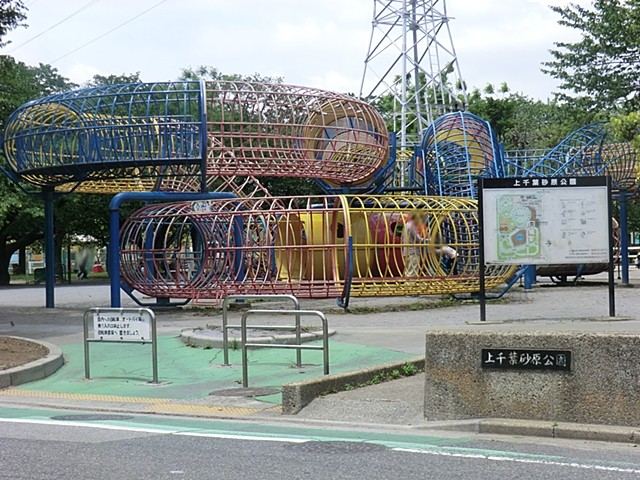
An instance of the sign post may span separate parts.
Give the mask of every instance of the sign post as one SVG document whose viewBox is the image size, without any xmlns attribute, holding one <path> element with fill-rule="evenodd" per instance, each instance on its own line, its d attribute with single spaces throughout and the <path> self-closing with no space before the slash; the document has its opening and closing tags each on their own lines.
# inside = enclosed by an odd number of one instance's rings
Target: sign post
<svg viewBox="0 0 640 480">
<path fill-rule="evenodd" d="M 480 319 L 482 322 L 486 321 L 486 301 L 485 278 L 486 261 L 484 251 L 484 229 L 482 217 L 483 207 L 483 200 L 484 178 L 479 178 L 478 203 L 479 219 L 478 223 L 479 243 L 479 286 L 480 308 Z"/>
<path fill-rule="evenodd" d="M 94 342 L 133 343 L 151 343 L 152 349 L 152 371 L 153 378 L 152 383 L 158 383 L 156 324 L 155 315 L 153 311 L 147 308 L 93 308 L 86 311 L 84 315 L 84 346 L 85 378 L 90 379 L 90 366 L 89 343 Z M 92 321 L 92 329 L 88 328 Z"/>
<path fill-rule="evenodd" d="M 609 263 L 609 316 L 615 316 L 615 306 L 613 282 L 613 263 L 611 213 L 611 192 L 609 177 L 594 177 L 524 177 L 480 179 L 479 184 L 479 203 L 481 320 L 484 320 L 484 301 L 482 275 L 486 264 L 520 265 Z"/>
</svg>

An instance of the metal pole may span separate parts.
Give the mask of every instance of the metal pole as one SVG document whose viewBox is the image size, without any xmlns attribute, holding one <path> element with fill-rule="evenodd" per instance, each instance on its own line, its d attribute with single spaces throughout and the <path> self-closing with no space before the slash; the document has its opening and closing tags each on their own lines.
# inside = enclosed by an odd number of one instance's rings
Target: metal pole
<svg viewBox="0 0 640 480">
<path fill-rule="evenodd" d="M 629 273 L 628 250 L 628 238 L 627 205 L 628 197 L 626 193 L 620 193 L 618 199 L 620 214 L 620 250 L 621 260 L 622 284 L 627 285 L 629 282 Z"/>
<path fill-rule="evenodd" d="M 614 263 L 613 240 L 614 236 L 612 217 L 612 209 L 611 182 L 610 177 L 607 177 L 607 192 L 608 212 L 607 219 L 608 223 L 609 245 L 609 257 L 608 276 L 609 316 L 611 317 L 615 317 L 615 297 L 614 274 Z M 627 266 L 626 270 L 627 276 L 627 284 L 628 282 L 628 253 L 625 251 L 629 248 L 625 244 L 624 254 L 627 259 Z M 625 213 L 625 228 L 626 226 L 626 211 Z M 626 237 L 626 231 L 625 233 L 625 239 Z"/>
<path fill-rule="evenodd" d="M 485 280 L 485 265 L 484 242 L 483 219 L 483 189 L 484 183 L 482 178 L 480 178 L 478 188 L 478 222 L 479 244 L 479 285 L 480 307 L 480 321 L 486 321 L 486 303 Z"/>
<path fill-rule="evenodd" d="M 85 379 L 90 379 L 90 357 L 89 353 L 88 330 L 88 313 L 90 312 L 85 312 L 83 323 L 83 335 L 84 351 L 85 373 Z"/>
<path fill-rule="evenodd" d="M 328 322 L 326 316 L 321 313 L 318 316 L 321 318 L 323 331 L 323 352 L 324 370 L 324 374 L 327 375 L 329 374 L 329 353 L 328 330 Z"/>
<path fill-rule="evenodd" d="M 228 340 L 228 336 L 227 325 L 228 324 L 227 317 L 227 310 L 228 302 L 229 298 L 228 297 L 223 300 L 222 311 L 222 323 L 223 345 L 223 365 L 229 365 Z"/>
<path fill-rule="evenodd" d="M 43 187 L 45 223 L 44 227 L 45 247 L 45 298 L 46 308 L 55 308 L 54 292 L 55 284 L 55 252 L 54 229 L 54 187 Z"/>
<path fill-rule="evenodd" d="M 244 388 L 248 388 L 248 369 L 247 346 L 246 347 L 247 340 L 246 323 L 247 315 L 246 311 L 242 316 L 241 321 L 241 336 L 242 346 L 241 344 L 242 352 L 242 383 Z"/>
<path fill-rule="evenodd" d="M 159 384 L 158 375 L 158 366 L 157 343 L 157 336 L 156 319 L 155 314 L 152 310 L 148 309 L 141 309 L 140 314 L 142 317 L 142 312 L 145 311 L 149 314 L 151 321 L 152 350 L 152 370 L 153 378 L 152 383 Z"/>
<path fill-rule="evenodd" d="M 295 315 L 296 329 L 296 341 L 297 345 L 301 345 L 301 324 L 300 320 L 301 316 L 298 314 Z M 301 349 L 296 349 L 296 360 L 297 368 L 302 368 L 302 353 Z M 294 302 L 296 310 L 300 310 L 299 300 L 296 297 Z"/>
<path fill-rule="evenodd" d="M 208 189 L 207 181 L 208 179 L 207 173 L 208 153 L 207 122 L 206 93 L 206 83 L 204 80 L 200 80 L 199 91 L 199 118 L 201 119 L 200 130 L 200 148 L 201 152 L 200 177 L 200 193 L 206 193 Z"/>
<path fill-rule="evenodd" d="M 401 148 L 405 149 L 407 145 L 406 137 L 407 135 L 407 23 L 408 17 L 407 8 L 407 4 L 406 0 L 403 0 L 402 15 L 403 28 L 402 39 L 402 69 L 401 92 Z"/>
<path fill-rule="evenodd" d="M 524 278 L 524 289 L 528 290 L 532 289 L 534 284 L 536 283 L 536 265 L 529 265 L 525 267 Z"/>
<path fill-rule="evenodd" d="M 109 215 L 109 243 L 107 247 L 107 260 L 110 283 L 110 303 L 111 307 L 116 308 L 121 306 L 120 289 L 119 238 L 120 220 L 119 203 L 116 208 L 111 208 Z"/>
</svg>

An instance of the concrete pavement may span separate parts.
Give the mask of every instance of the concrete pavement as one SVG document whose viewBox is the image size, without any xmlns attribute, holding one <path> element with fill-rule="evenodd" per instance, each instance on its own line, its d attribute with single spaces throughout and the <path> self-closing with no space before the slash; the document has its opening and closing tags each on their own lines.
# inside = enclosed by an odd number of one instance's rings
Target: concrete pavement
<svg viewBox="0 0 640 480">
<path fill-rule="evenodd" d="M 157 310 L 160 362 L 160 379 L 169 381 L 159 386 L 149 386 L 150 353 L 137 345 L 99 345 L 94 349 L 97 379 L 88 381 L 82 379 L 82 316 L 87 308 L 109 305 L 108 284 L 59 285 L 56 289 L 56 309 L 44 309 L 44 287 L 18 286 L 0 289 L 0 335 L 13 335 L 49 341 L 63 347 L 68 363 L 57 375 L 22 387 L 0 390 L 0 403 L 54 406 L 58 407 L 230 417 L 278 417 L 279 393 L 260 395 L 250 398 L 240 395 L 208 395 L 213 391 L 224 391 L 239 387 L 237 369 L 219 366 L 220 351 L 192 349 L 182 346 L 176 336 L 182 328 L 196 328 L 220 323 L 220 312 L 195 309 Z M 332 372 L 346 371 L 424 355 L 424 334 L 429 328 L 458 327 L 480 330 L 478 305 L 472 302 L 461 302 L 442 308 L 419 310 L 420 304 L 439 302 L 439 298 L 352 298 L 351 308 L 355 313 L 345 313 L 336 307 L 334 300 L 302 300 L 302 308 L 322 309 L 327 315 L 330 327 L 339 333 L 331 340 Z M 640 302 L 636 288 L 616 287 L 616 318 L 608 318 L 606 275 L 591 276 L 577 286 L 558 287 L 543 279 L 529 292 L 517 286 L 501 300 L 487 306 L 487 316 L 492 328 L 515 329 L 640 332 L 640 322 L 636 317 Z M 487 422 L 455 422 L 431 424 L 422 418 L 424 391 L 422 374 L 412 377 L 318 398 L 295 417 L 286 417 L 287 421 L 341 422 L 376 425 L 384 424 L 420 428 L 489 428 Z M 254 363 L 250 366 L 251 386 L 277 389 L 285 382 L 305 377 L 321 376 L 320 362 L 310 354 L 304 373 L 291 368 L 290 352 L 252 351 Z M 632 269 L 631 284 L 640 284 L 640 272 Z M 123 294 L 123 307 L 136 305 Z M 521 424 L 511 432 L 526 432 Z M 237 321 L 239 314 L 233 311 L 231 321 Z"/>
</svg>

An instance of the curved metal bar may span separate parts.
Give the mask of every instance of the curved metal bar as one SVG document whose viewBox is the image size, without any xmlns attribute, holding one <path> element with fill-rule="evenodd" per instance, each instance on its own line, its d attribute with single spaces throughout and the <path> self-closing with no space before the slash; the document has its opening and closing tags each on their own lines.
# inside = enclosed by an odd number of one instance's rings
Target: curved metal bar
<svg viewBox="0 0 640 480">
<path fill-rule="evenodd" d="M 228 305 L 233 300 L 290 300 L 293 304 L 295 310 L 300 310 L 300 304 L 298 299 L 292 295 L 246 295 L 238 294 L 225 297 L 222 303 L 222 326 L 223 340 L 222 344 L 223 356 L 223 365 L 229 366 L 228 337 L 228 330 L 232 328 L 238 328 L 240 325 L 228 325 Z M 298 344 L 302 343 L 300 340 L 301 332 L 300 317 L 296 315 L 296 339 Z M 297 367 L 301 369 L 301 358 L 299 350 L 297 353 Z"/>
<path fill-rule="evenodd" d="M 424 165 L 421 161 L 415 165 L 427 171 L 428 190 L 444 196 L 476 198 L 477 194 L 475 180 L 479 177 L 501 177 L 504 169 L 501 151 L 494 133 L 488 122 L 478 116 L 465 112 L 455 112 L 440 117 L 423 133 L 422 150 L 424 157 Z M 425 174 L 421 170 L 413 174 L 414 178 L 419 179 Z"/>
<path fill-rule="evenodd" d="M 334 186 L 349 185 L 366 190 L 387 163 L 389 139 L 383 119 L 373 107 L 349 96 L 317 89 L 278 84 L 222 81 L 218 82 L 171 82 L 100 86 L 52 95 L 23 105 L 10 116 L 5 128 L 3 146 L 9 167 L 23 180 L 39 186 L 55 186 L 87 181 L 110 192 L 119 190 L 149 190 L 157 179 L 196 179 L 197 191 L 205 190 L 204 171 L 207 176 L 273 176 L 317 178 Z M 138 188 L 131 188 L 131 178 L 139 179 Z"/>
<path fill-rule="evenodd" d="M 593 176 L 602 175 L 611 177 L 612 189 L 617 193 L 623 193 L 636 194 L 640 186 L 640 162 L 636 151 L 630 143 L 615 142 L 603 121 L 582 127 L 569 135 L 555 147 L 548 151 L 510 151 L 506 152 L 505 164 L 510 176 Z"/>
<path fill-rule="evenodd" d="M 457 293 L 476 291 L 478 287 L 478 238 L 476 205 L 474 200 L 438 197 L 392 196 L 326 196 L 308 197 L 243 198 L 149 205 L 135 212 L 122 226 L 120 241 L 122 278 L 132 288 L 152 297 L 219 299 L 231 295 L 291 294 L 301 298 L 341 298 L 344 303 L 351 296 Z M 511 276 L 513 268 L 491 267 L 488 273 L 488 286 L 496 286 Z M 419 238 L 406 232 L 416 227 L 411 222 L 421 223 Z"/>
<path fill-rule="evenodd" d="M 119 209 L 123 202 L 128 201 L 168 201 L 201 200 L 215 199 L 234 198 L 234 194 L 222 193 L 177 193 L 155 192 L 125 192 L 114 196 L 109 204 L 110 214 L 110 233 L 107 259 L 110 275 L 111 299 L 111 307 L 115 308 L 120 307 L 120 273 L 121 257 L 121 253 L 119 249 L 120 241 L 120 220 Z M 167 297 L 167 295 L 155 297 L 157 298 Z"/>
</svg>

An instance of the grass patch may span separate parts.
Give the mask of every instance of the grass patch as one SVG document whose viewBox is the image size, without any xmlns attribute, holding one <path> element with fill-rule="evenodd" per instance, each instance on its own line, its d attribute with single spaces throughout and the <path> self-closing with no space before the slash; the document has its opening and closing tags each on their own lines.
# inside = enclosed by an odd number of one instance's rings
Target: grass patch
<svg viewBox="0 0 640 480">
<path fill-rule="evenodd" d="M 346 383 L 340 388 L 331 388 L 319 395 L 323 396 L 336 393 L 342 391 L 349 391 L 368 386 L 375 385 L 397 379 L 413 376 L 423 371 L 411 363 L 406 363 L 399 367 L 399 368 L 373 375 L 369 380 L 354 384 L 350 383 Z"/>
<path fill-rule="evenodd" d="M 451 297 L 444 297 L 434 301 L 415 301 L 410 303 L 396 304 L 391 303 L 382 305 L 368 306 L 353 306 L 345 309 L 337 308 L 325 309 L 325 313 L 361 314 L 393 312 L 414 311 L 419 311 L 431 309 L 452 307 L 461 305 L 470 302 L 467 300 L 458 300 Z"/>
</svg>

